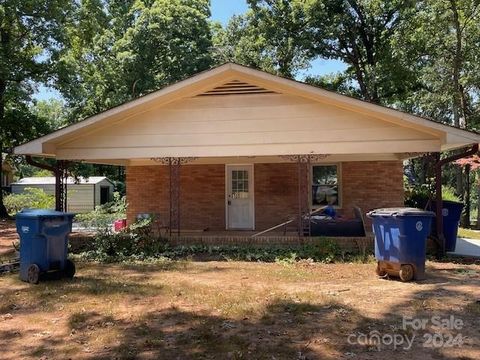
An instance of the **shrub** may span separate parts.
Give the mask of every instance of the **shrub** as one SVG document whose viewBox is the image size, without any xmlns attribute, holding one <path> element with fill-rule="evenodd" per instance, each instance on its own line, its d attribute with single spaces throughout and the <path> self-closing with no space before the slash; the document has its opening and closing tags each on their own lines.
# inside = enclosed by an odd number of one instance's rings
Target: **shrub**
<svg viewBox="0 0 480 360">
<path fill-rule="evenodd" d="M 432 195 L 432 191 L 429 185 L 423 184 L 419 185 L 412 186 L 406 185 L 405 188 L 405 205 L 411 207 L 425 209 L 429 200 Z"/>
<path fill-rule="evenodd" d="M 112 224 L 115 220 L 125 218 L 126 212 L 126 201 L 125 197 L 120 196 L 118 192 L 113 193 L 113 201 L 103 205 L 97 206 L 93 211 L 85 213 L 77 214 L 75 217 L 75 221 L 87 228 L 104 229 L 110 228 Z"/>
<path fill-rule="evenodd" d="M 159 253 L 163 245 L 160 238 L 154 236 L 152 229 L 153 219 L 149 218 L 140 220 L 133 224 L 123 231 L 117 232 L 113 232 L 110 226 L 99 229 L 93 241 L 91 242 L 89 251 L 92 259 L 104 259 L 109 257 L 113 259 L 118 258 L 122 258 L 136 255 L 144 257 Z"/>
<path fill-rule="evenodd" d="M 406 206 L 424 209 L 427 207 L 428 201 L 432 198 L 434 201 L 435 197 L 435 193 L 426 183 L 421 185 L 411 186 L 406 185 L 405 198 L 405 204 Z M 443 200 L 459 202 L 461 200 L 455 195 L 455 191 L 452 187 L 444 185 L 442 188 L 442 196 Z"/>
<path fill-rule="evenodd" d="M 23 193 L 19 194 L 10 194 L 4 197 L 4 204 L 10 214 L 14 214 L 22 210 L 27 208 L 46 209 L 53 209 L 55 206 L 55 196 L 46 194 L 42 189 L 36 188 L 25 188 Z"/>
<path fill-rule="evenodd" d="M 177 260 L 194 257 L 208 258 L 219 260 L 253 261 L 258 262 L 277 262 L 287 264 L 305 260 L 319 262 L 347 261 L 352 258 L 349 254 L 341 253 L 338 246 L 334 241 L 324 238 L 318 239 L 314 244 L 287 247 L 231 246 L 213 246 L 203 245 L 181 246 L 170 246 L 150 232 L 152 220 L 143 220 L 128 228 L 128 231 L 116 233 L 110 231 L 100 232 L 91 244 L 91 249 L 87 252 L 81 254 L 82 259 L 111 262 L 122 261 L 131 261 L 159 259 Z"/>
<path fill-rule="evenodd" d="M 459 197 L 455 194 L 455 189 L 449 186 L 442 186 L 442 196 L 443 200 L 458 202 L 460 202 L 460 201 Z"/>
</svg>

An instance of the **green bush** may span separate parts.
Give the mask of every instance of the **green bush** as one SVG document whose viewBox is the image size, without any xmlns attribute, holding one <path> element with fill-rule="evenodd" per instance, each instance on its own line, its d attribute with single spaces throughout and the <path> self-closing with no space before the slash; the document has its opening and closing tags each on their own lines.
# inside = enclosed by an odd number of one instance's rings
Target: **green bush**
<svg viewBox="0 0 480 360">
<path fill-rule="evenodd" d="M 314 243 L 307 245 L 284 247 L 232 246 L 213 246 L 203 245 L 181 246 L 170 246 L 159 238 L 152 235 L 150 231 L 151 220 L 142 220 L 124 232 L 114 233 L 110 231 L 106 232 L 100 232 L 91 244 L 91 249 L 80 255 L 83 259 L 106 262 L 131 261 L 147 261 L 159 259 L 177 260 L 199 256 L 219 260 L 251 261 L 260 262 L 277 262 L 289 264 L 304 260 L 328 263 L 336 261 L 348 261 L 354 254 L 343 254 L 335 242 L 326 238 L 317 239 Z"/>
<path fill-rule="evenodd" d="M 120 196 L 118 192 L 113 193 L 113 201 L 103 205 L 97 206 L 93 211 L 85 213 L 77 214 L 75 217 L 75 221 L 79 223 L 83 226 L 87 228 L 105 229 L 110 228 L 112 224 L 115 220 L 125 218 L 126 214 L 126 201 L 125 197 Z"/>
<path fill-rule="evenodd" d="M 99 229 L 90 246 L 89 252 L 92 259 L 100 260 L 106 258 L 122 258 L 136 255 L 139 256 L 148 256 L 159 253 L 163 246 L 161 239 L 153 234 L 152 227 L 153 219 L 143 219 L 140 220 L 123 231 L 117 232 L 113 232 L 110 226 Z"/>
<path fill-rule="evenodd" d="M 405 206 L 411 207 L 425 209 L 429 200 L 433 193 L 431 188 L 426 184 L 411 186 L 407 184 L 405 187 Z"/>
<path fill-rule="evenodd" d="M 459 197 L 455 194 L 455 191 L 453 187 L 447 186 L 443 185 L 445 186 L 442 186 L 442 196 L 443 200 L 458 202 L 460 202 L 460 201 Z"/>
<path fill-rule="evenodd" d="M 421 185 L 411 186 L 406 185 L 405 198 L 405 205 L 411 207 L 425 209 L 430 199 L 435 200 L 435 193 L 426 183 Z M 442 188 L 442 196 L 443 200 L 459 202 L 461 200 L 455 195 L 455 191 L 452 187 L 444 185 Z"/>
<path fill-rule="evenodd" d="M 25 188 L 24 192 L 20 194 L 10 194 L 4 197 L 4 204 L 6 207 L 8 212 L 13 215 L 22 210 L 27 208 L 44 209 L 53 209 L 55 206 L 55 196 L 46 194 L 42 189 L 36 188 Z"/>
</svg>

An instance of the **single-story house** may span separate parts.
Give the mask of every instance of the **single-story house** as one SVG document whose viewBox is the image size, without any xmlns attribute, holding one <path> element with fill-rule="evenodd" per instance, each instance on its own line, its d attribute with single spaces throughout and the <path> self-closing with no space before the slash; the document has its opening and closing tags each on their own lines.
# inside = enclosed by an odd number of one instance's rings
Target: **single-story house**
<svg viewBox="0 0 480 360">
<path fill-rule="evenodd" d="M 0 189 L 9 189 L 10 185 L 13 181 L 14 173 L 13 169 L 6 161 L 2 162 L 2 166 L 0 174 Z"/>
<path fill-rule="evenodd" d="M 352 216 L 352 207 L 357 206 L 365 212 L 374 208 L 400 206 L 404 204 L 403 161 L 421 154 L 461 148 L 480 142 L 478 134 L 399 111 L 349 97 L 306 84 L 235 64 L 227 63 L 96 115 L 15 148 L 16 154 L 125 166 L 128 209 L 128 222 L 133 222 L 140 214 L 155 213 L 174 229 L 191 230 L 263 230 L 323 205 L 331 204 L 347 216 Z"/>
<path fill-rule="evenodd" d="M 75 179 L 71 177 L 67 178 L 66 184 L 67 190 L 67 210 L 75 213 L 86 212 L 94 210 L 96 206 L 110 202 L 113 198 L 114 184 L 108 178 L 101 176 L 92 176 L 87 178 L 81 178 Z M 35 188 L 42 189 L 46 194 L 55 195 L 55 177 L 25 177 L 11 184 L 11 190 L 13 194 L 20 194 L 24 192 L 26 188 Z"/>
</svg>

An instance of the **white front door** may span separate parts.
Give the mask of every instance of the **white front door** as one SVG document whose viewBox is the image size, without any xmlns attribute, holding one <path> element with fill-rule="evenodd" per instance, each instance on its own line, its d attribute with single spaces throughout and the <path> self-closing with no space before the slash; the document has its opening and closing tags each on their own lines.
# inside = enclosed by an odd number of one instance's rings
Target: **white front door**
<svg viewBox="0 0 480 360">
<path fill-rule="evenodd" d="M 226 165 L 226 177 L 227 227 L 229 229 L 254 229 L 254 218 L 253 177 L 253 165 Z"/>
</svg>

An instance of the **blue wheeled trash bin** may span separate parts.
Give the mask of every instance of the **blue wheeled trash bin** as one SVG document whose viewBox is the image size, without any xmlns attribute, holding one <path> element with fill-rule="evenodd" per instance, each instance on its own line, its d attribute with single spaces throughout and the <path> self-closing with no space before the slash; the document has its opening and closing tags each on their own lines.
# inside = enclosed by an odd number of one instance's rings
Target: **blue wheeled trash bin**
<svg viewBox="0 0 480 360">
<path fill-rule="evenodd" d="M 399 276 L 402 281 L 409 281 L 413 279 L 420 280 L 425 277 L 426 243 L 426 239 L 430 233 L 432 218 L 436 215 L 432 212 L 413 208 L 386 208 L 384 209 L 377 209 L 368 213 L 367 216 L 372 219 L 375 238 L 375 256 L 377 260 L 377 275 L 382 276 L 388 275 L 395 276 Z"/>
<path fill-rule="evenodd" d="M 28 209 L 17 213 L 16 218 L 16 223 L 17 231 L 20 237 L 20 276 L 21 280 L 37 284 L 41 274 L 55 271 L 66 277 L 73 278 L 75 271 L 75 266 L 73 262 L 67 258 L 68 236 L 72 228 L 72 222 L 74 214 L 42 209 L 38 210 Z"/>
<path fill-rule="evenodd" d="M 460 220 L 464 205 L 464 204 L 459 202 L 449 201 L 444 200 L 442 203 L 443 231 L 443 234 L 445 238 L 445 251 L 450 252 L 454 252 L 456 247 L 457 237 Z M 435 218 L 432 227 L 432 235 L 437 236 L 436 226 L 435 222 Z M 435 212 L 436 207 L 436 203 L 434 200 L 431 204 L 430 209 Z"/>
</svg>

